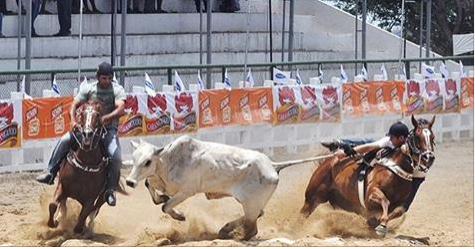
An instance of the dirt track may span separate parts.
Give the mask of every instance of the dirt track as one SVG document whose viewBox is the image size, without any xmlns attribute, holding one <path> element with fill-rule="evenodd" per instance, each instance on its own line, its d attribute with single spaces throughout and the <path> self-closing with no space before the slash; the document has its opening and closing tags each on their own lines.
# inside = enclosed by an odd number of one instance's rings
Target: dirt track
<svg viewBox="0 0 475 249">
<path fill-rule="evenodd" d="M 78 213 L 77 205 L 71 202 L 68 207 L 70 211 L 65 230 L 50 229 L 46 226 L 47 206 L 55 187 L 37 184 L 34 179 L 37 173 L 0 174 L 0 246 L 56 246 L 63 245 L 86 246 L 146 246 L 169 245 L 192 246 L 384 246 L 474 246 L 474 146 L 472 140 L 459 143 L 446 143 L 435 148 L 437 159 L 426 180 L 422 185 L 411 208 L 404 218 L 389 223 L 389 232 L 385 239 L 376 238 L 371 230 L 367 229 L 362 218 L 346 212 L 334 210 L 326 204 L 319 207 L 308 220 L 300 220 L 298 214 L 302 204 L 304 191 L 315 166 L 311 163 L 282 170 L 279 186 L 265 210 L 265 214 L 258 222 L 259 233 L 255 238 L 247 242 L 228 240 L 217 240 L 217 231 L 227 222 L 236 218 L 242 214 L 240 205 L 231 198 L 209 201 L 202 195 L 194 196 L 176 208 L 184 213 L 188 221 L 178 222 L 163 214 L 160 207 L 154 206 L 142 182 L 137 189 L 131 190 L 131 196 L 118 196 L 118 206 L 114 208 L 104 205 L 96 221 L 95 234 L 91 239 L 72 234 L 73 223 Z M 305 153 L 300 155 L 286 156 L 276 156 L 275 161 L 306 157 L 313 154 Z"/>
</svg>

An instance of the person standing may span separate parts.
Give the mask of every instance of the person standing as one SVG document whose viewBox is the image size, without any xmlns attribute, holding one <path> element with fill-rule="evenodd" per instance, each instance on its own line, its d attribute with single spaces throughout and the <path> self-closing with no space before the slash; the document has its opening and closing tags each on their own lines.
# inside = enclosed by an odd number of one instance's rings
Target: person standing
<svg viewBox="0 0 475 249">
<path fill-rule="evenodd" d="M 66 36 L 70 36 L 71 34 L 71 24 L 72 4 L 72 0 L 57 0 L 57 7 L 59 24 L 60 28 L 59 32 L 54 35 L 55 37 Z"/>
</svg>

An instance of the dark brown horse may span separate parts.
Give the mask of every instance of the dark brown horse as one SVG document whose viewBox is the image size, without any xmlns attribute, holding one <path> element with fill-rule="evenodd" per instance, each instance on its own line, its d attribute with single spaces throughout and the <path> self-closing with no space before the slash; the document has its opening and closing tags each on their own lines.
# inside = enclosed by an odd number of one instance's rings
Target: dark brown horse
<svg viewBox="0 0 475 249">
<path fill-rule="evenodd" d="M 403 146 L 390 152 L 387 156 L 380 159 L 370 168 L 365 177 L 364 194 L 360 200 L 358 192 L 358 172 L 360 165 L 352 158 L 345 158 L 339 161 L 336 156 L 323 161 L 313 174 L 307 187 L 305 195 L 305 202 L 301 210 L 303 216 L 308 217 L 319 205 L 328 201 L 333 207 L 356 213 L 366 218 L 377 217 L 379 225 L 375 228 L 377 235 L 385 235 L 387 231 L 386 227 L 389 220 L 399 217 L 406 211 L 401 207 L 411 191 L 412 185 L 412 175 L 415 170 L 426 172 L 432 165 L 435 158 L 433 153 L 434 139 L 434 134 L 431 129 L 435 120 L 435 116 L 429 121 L 422 119 L 416 120 L 413 115 L 411 119 L 414 127 Z"/>
<path fill-rule="evenodd" d="M 97 101 L 89 101 L 82 106 L 82 112 L 79 116 L 78 126 L 74 128 L 71 133 L 71 142 L 76 148 L 71 150 L 62 164 L 59 173 L 59 179 L 54 196 L 54 200 L 49 204 L 49 214 L 48 227 L 57 227 L 61 217 L 66 217 L 67 212 L 66 205 L 66 201 L 68 197 L 77 200 L 82 206 L 74 232 L 79 233 L 83 232 L 87 216 L 90 219 L 88 225 L 90 231 L 93 232 L 94 224 L 94 220 L 97 215 L 100 208 L 105 202 L 103 195 L 105 190 L 107 175 L 106 169 L 108 162 L 107 154 L 101 143 L 102 136 L 105 135 L 106 130 L 101 122 L 101 103 Z M 54 217 L 59 204 L 60 208 L 57 218 Z"/>
</svg>

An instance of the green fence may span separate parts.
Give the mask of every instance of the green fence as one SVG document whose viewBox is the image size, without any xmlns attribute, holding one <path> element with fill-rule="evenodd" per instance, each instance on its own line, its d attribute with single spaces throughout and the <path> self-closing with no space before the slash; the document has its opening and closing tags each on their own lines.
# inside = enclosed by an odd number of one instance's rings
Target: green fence
<svg viewBox="0 0 475 249">
<path fill-rule="evenodd" d="M 238 86 L 238 81 L 244 80 L 247 73 L 244 64 L 213 64 L 209 65 L 181 65 L 134 67 L 115 67 L 118 81 L 122 83 L 127 92 L 131 92 L 134 86 L 143 86 L 144 72 L 149 75 L 157 91 L 162 90 L 161 86 L 165 84 L 172 85 L 174 69 L 178 71 L 186 86 L 191 83 L 196 85 L 198 70 L 200 70 L 204 81 L 207 82 L 207 72 L 210 76 L 207 88 L 212 88 L 215 82 L 223 82 L 226 68 L 234 88 Z M 295 79 L 295 72 L 297 68 L 305 84 L 310 77 L 316 77 L 320 65 L 324 73 L 323 82 L 330 82 L 332 77 L 340 76 L 340 64 L 344 67 L 350 81 L 360 72 L 361 66 L 365 63 L 370 79 L 375 74 L 380 74 L 381 63 L 384 63 L 390 79 L 401 73 L 400 60 L 396 59 L 389 60 L 337 60 L 270 63 L 262 63 L 248 64 L 247 68 L 251 69 L 257 87 L 262 85 L 265 79 L 272 79 L 272 67 L 276 67 L 292 72 Z M 0 71 L 0 99 L 10 99 L 10 92 L 19 90 L 21 81 L 25 75 L 25 88 L 27 93 L 34 97 L 41 97 L 44 89 L 51 89 L 51 84 L 55 75 L 62 95 L 68 95 L 73 94 L 75 88 L 79 86 L 77 69 L 58 69 L 54 70 L 28 70 Z M 447 61 L 451 60 L 458 63 L 459 60 L 474 59 L 473 55 L 459 56 L 432 58 L 410 59 L 402 59 L 408 79 L 415 72 L 419 72 L 420 63 L 425 62 L 436 66 L 437 72 L 441 61 Z M 81 69 L 81 81 L 84 76 L 91 80 L 95 78 L 95 67 Z"/>
</svg>

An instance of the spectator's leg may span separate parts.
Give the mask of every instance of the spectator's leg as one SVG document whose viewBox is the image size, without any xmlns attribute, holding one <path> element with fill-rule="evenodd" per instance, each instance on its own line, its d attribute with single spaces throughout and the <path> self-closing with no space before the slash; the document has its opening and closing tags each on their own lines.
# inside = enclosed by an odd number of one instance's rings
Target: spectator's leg
<svg viewBox="0 0 475 249">
<path fill-rule="evenodd" d="M 3 38 L 4 36 L 2 32 L 3 18 L 3 14 L 4 13 L 0 12 L 0 38 Z"/>
<path fill-rule="evenodd" d="M 41 10 L 42 0 L 33 0 L 32 3 L 32 12 L 31 29 L 32 27 L 31 33 L 33 37 L 37 37 L 38 36 L 35 29 L 34 24 L 37 17 Z"/>
<path fill-rule="evenodd" d="M 195 5 L 196 9 L 196 10 L 199 14 L 200 10 L 201 6 L 200 6 L 201 4 L 201 0 L 194 0 Z"/>
<path fill-rule="evenodd" d="M 77 14 L 79 14 L 80 2 L 82 0 L 72 0 L 72 13 Z"/>
<path fill-rule="evenodd" d="M 98 14 L 96 13 L 101 13 L 97 8 L 95 2 L 95 0 L 89 0 L 90 3 L 92 8 L 92 12 Z"/>
<path fill-rule="evenodd" d="M 156 12 L 154 4 L 155 4 L 155 1 L 153 0 L 145 0 L 144 3 L 144 12 L 147 13 L 152 13 Z"/>
<path fill-rule="evenodd" d="M 6 6 L 6 1 L 4 0 L 0 0 L 0 14 L 4 14 L 5 15 L 7 11 Z"/>
<path fill-rule="evenodd" d="M 167 11 L 164 11 L 162 8 L 162 6 L 163 0 L 157 0 L 157 13 L 167 13 Z"/>
</svg>

